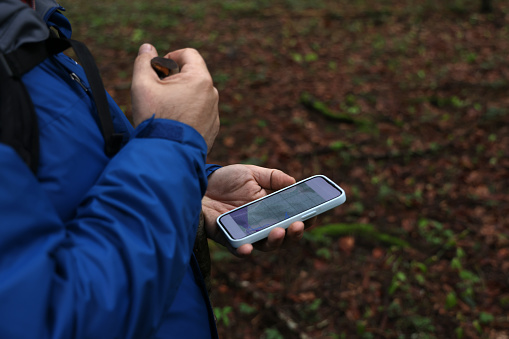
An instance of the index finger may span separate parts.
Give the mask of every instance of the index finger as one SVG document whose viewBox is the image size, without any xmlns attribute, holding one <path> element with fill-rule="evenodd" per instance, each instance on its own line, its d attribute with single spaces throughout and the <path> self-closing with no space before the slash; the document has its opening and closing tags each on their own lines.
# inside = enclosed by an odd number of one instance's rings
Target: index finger
<svg viewBox="0 0 509 339">
<path fill-rule="evenodd" d="M 168 53 L 165 57 L 172 59 L 180 66 L 181 73 L 188 71 L 192 69 L 197 69 L 202 71 L 206 71 L 208 74 L 208 70 L 204 60 L 200 53 L 196 50 L 192 48 L 185 48 Z"/>
</svg>

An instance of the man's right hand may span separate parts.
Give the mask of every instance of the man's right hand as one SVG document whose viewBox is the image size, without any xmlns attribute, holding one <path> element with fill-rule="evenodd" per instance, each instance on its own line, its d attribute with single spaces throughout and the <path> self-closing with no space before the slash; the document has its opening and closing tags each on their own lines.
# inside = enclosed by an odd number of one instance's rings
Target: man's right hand
<svg viewBox="0 0 509 339">
<path fill-rule="evenodd" d="M 200 54 L 195 49 L 183 49 L 169 53 L 165 57 L 170 58 L 177 62 L 181 69 L 180 73 L 161 79 L 152 68 L 150 62 L 152 58 L 158 56 L 156 49 L 151 45 L 145 44 L 140 47 L 138 56 L 134 64 L 133 79 L 131 91 L 132 95 L 133 120 L 135 127 L 145 120 L 152 117 L 175 120 L 189 125 L 197 130 L 204 138 L 210 151 L 219 129 L 218 100 L 218 91 L 213 85 L 212 79 L 204 61 Z"/>
</svg>

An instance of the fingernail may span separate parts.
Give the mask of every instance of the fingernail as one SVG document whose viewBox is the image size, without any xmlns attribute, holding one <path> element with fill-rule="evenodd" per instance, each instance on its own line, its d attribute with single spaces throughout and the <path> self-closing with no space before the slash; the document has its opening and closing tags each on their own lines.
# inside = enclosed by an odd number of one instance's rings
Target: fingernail
<svg viewBox="0 0 509 339">
<path fill-rule="evenodd" d="M 146 53 L 150 52 L 152 50 L 153 46 L 147 43 L 146 43 L 142 45 L 139 50 L 139 54 Z"/>
</svg>

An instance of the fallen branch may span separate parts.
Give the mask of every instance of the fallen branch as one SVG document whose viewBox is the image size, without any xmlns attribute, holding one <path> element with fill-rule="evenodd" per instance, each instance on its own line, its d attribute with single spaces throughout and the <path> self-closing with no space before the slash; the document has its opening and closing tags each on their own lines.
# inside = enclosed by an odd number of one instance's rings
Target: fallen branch
<svg viewBox="0 0 509 339">
<path fill-rule="evenodd" d="M 361 122 L 352 118 L 349 114 L 335 111 L 331 109 L 323 102 L 313 97 L 310 93 L 304 92 L 300 98 L 300 103 L 310 110 L 319 113 L 325 117 L 329 119 L 334 120 L 338 122 L 352 124 L 359 123 Z"/>
<path fill-rule="evenodd" d="M 410 247 L 410 244 L 398 237 L 385 233 L 383 233 L 377 230 L 373 224 L 350 224 L 338 223 L 336 224 L 330 224 L 321 226 L 308 231 L 313 236 L 325 236 L 325 235 L 337 237 L 349 235 L 360 236 L 364 238 L 371 238 L 386 244 L 393 246 L 397 246 L 402 248 L 406 248 Z"/>
<path fill-rule="evenodd" d="M 305 152 L 300 152 L 295 154 L 296 156 L 301 157 L 330 154 L 341 151 L 345 152 L 348 148 L 348 158 L 351 160 L 362 160 L 366 159 L 379 160 L 385 160 L 403 158 L 411 158 L 424 156 L 437 153 L 452 145 L 452 143 L 448 143 L 444 145 L 438 145 L 436 144 L 425 149 L 417 150 L 408 150 L 398 151 L 394 150 L 383 153 L 368 153 L 360 152 L 351 146 L 341 148 L 340 150 L 332 144 L 332 145 L 315 149 Z"/>
</svg>

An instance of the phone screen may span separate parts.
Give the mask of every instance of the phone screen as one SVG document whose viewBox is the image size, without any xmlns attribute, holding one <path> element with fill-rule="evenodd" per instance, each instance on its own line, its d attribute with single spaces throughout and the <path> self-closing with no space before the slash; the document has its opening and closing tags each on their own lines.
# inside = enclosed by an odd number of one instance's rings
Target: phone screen
<svg viewBox="0 0 509 339">
<path fill-rule="evenodd" d="M 321 177 L 314 177 L 282 190 L 266 198 L 256 201 L 241 208 L 234 210 L 220 218 L 221 223 L 233 239 L 240 239 L 294 216 L 305 211 L 313 208 L 342 195 L 342 191 Z"/>
</svg>

